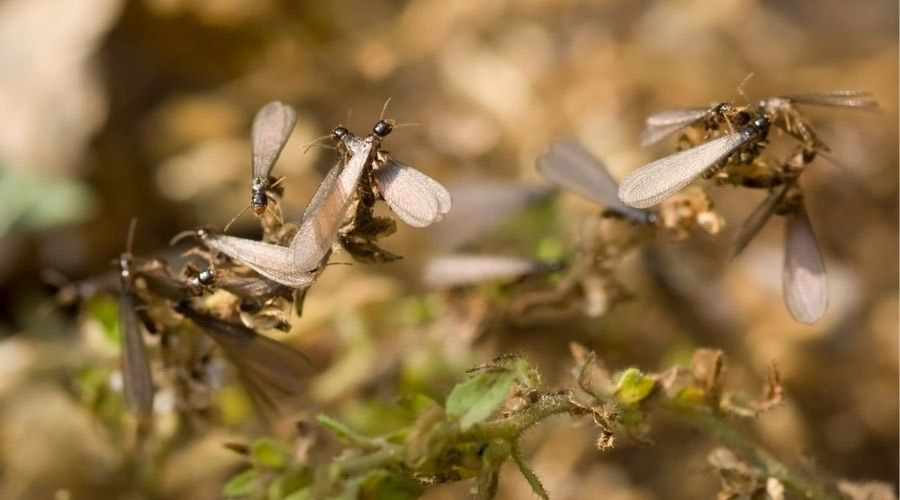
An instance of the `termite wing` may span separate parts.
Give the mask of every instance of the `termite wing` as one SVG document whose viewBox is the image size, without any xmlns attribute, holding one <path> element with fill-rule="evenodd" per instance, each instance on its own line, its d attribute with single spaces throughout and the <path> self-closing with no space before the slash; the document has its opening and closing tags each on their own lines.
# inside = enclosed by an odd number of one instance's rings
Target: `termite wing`
<svg viewBox="0 0 900 500">
<path fill-rule="evenodd" d="M 778 213 L 786 216 L 784 259 L 782 280 L 784 301 L 791 315 L 796 321 L 812 325 L 822 316 L 827 308 L 828 298 L 827 279 L 822 256 L 810 221 L 803 202 L 803 198 L 795 179 L 791 179 L 773 190 L 767 197 L 750 215 L 739 230 L 732 247 L 732 256 L 737 256 L 748 244 L 773 214 Z"/>
<path fill-rule="evenodd" d="M 618 191 L 619 199 L 627 205 L 638 208 L 648 208 L 657 204 L 689 184 L 716 165 L 726 160 L 734 153 L 746 145 L 765 138 L 768 132 L 770 121 L 766 116 L 757 116 L 753 121 L 736 132 L 707 142 L 695 147 L 663 158 L 650 163 L 627 175 L 623 180 Z"/>
<path fill-rule="evenodd" d="M 298 398 L 301 392 L 302 381 L 315 373 L 315 366 L 303 353 L 268 337 L 261 335 L 241 324 L 229 322 L 206 312 L 199 311 L 187 300 L 175 302 L 175 310 L 190 320 L 214 340 L 236 367 L 251 396 L 268 419 L 290 409 L 290 404 Z"/>
<path fill-rule="evenodd" d="M 812 127 L 797 109 L 795 105 L 811 105 L 829 107 L 836 107 L 866 111 L 878 110 L 878 104 L 870 92 L 862 91 L 831 91 L 833 92 L 800 94 L 771 97 L 761 100 L 758 105 L 761 110 L 771 117 L 776 125 L 806 144 L 810 147 L 823 151 L 828 151 L 828 147 L 818 139 Z"/>
<path fill-rule="evenodd" d="M 373 172 L 373 180 L 384 200 L 398 217 L 410 226 L 422 228 L 441 220 L 450 211 L 452 200 L 449 192 L 438 182 L 414 168 L 395 160 L 383 151 L 377 151 L 376 156 L 376 166 Z"/>
<path fill-rule="evenodd" d="M 673 109 L 655 113 L 646 119 L 646 127 L 641 135 L 640 146 L 645 147 L 653 145 L 671 136 L 684 128 L 706 122 L 708 127 L 712 128 L 717 127 L 719 122 L 731 123 L 733 121 L 738 125 L 744 125 L 749 119 L 749 115 L 729 102 L 722 102 L 706 108 L 697 107 Z"/>
<path fill-rule="evenodd" d="M 751 213 L 742 225 L 735 237 L 732 244 L 731 254 L 733 258 L 737 257 L 746 247 L 776 211 L 793 183 L 791 182 L 786 182 L 772 190 L 761 204 Z"/>
<path fill-rule="evenodd" d="M 296 111 L 290 106 L 277 101 L 272 101 L 260 109 L 255 116 L 251 129 L 252 151 L 251 205 L 256 215 L 261 216 L 265 211 L 268 203 L 267 190 L 270 185 L 270 175 L 275 163 L 293 131 L 297 118 Z"/>
<path fill-rule="evenodd" d="M 610 174 L 604 164 L 577 141 L 568 139 L 552 142 L 548 151 L 540 156 L 536 162 L 537 169 L 545 178 L 564 189 L 571 191 L 587 199 L 607 207 L 623 216 L 641 223 L 651 223 L 656 216 L 651 212 L 626 205 L 618 197 L 619 186 Z"/>
<path fill-rule="evenodd" d="M 514 281 L 520 278 L 537 273 L 557 271 L 561 268 L 561 263 L 549 263 L 530 258 L 498 255 L 458 254 L 432 258 L 426 264 L 423 270 L 422 280 L 428 286 L 438 288 L 448 288 L 461 287 L 491 281 Z"/>
<path fill-rule="evenodd" d="M 784 300 L 791 315 L 795 320 L 807 324 L 813 324 L 825 313 L 828 303 L 828 287 L 823 259 L 809 218 L 801 198 L 787 215 L 785 230 L 785 245 L 784 266 L 782 279 Z"/>
<path fill-rule="evenodd" d="M 154 390 L 147 350 L 140 327 L 140 323 L 136 309 L 140 303 L 132 281 L 134 278 L 131 266 L 132 257 L 130 249 L 135 225 L 133 220 L 129 230 L 128 244 L 125 252 L 121 254 L 118 260 L 120 283 L 120 297 L 119 318 L 120 334 L 122 338 L 121 359 L 125 401 L 130 411 L 138 417 L 145 417 L 152 414 Z"/>
</svg>

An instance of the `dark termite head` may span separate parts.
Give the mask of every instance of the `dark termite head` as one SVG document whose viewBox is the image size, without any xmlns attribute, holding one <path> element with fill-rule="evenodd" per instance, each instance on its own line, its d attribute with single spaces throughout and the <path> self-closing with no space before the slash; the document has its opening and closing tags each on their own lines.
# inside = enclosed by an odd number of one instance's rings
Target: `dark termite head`
<svg viewBox="0 0 900 500">
<path fill-rule="evenodd" d="M 251 206 L 255 215 L 260 218 L 265 212 L 269 201 L 264 189 L 255 186 L 251 188 Z"/>
<path fill-rule="evenodd" d="M 332 131 L 332 136 L 335 140 L 340 141 L 349 134 L 349 130 L 342 126 L 336 126 Z"/>
<path fill-rule="evenodd" d="M 743 126 L 751 121 L 752 117 L 748 112 L 742 110 L 737 112 L 731 120 L 738 126 Z"/>
<path fill-rule="evenodd" d="M 372 133 L 376 136 L 382 139 L 391 133 L 394 127 L 391 121 L 382 119 L 377 122 L 373 128 Z"/>
<path fill-rule="evenodd" d="M 117 264 L 119 270 L 120 278 L 124 281 L 130 281 L 131 277 L 131 263 L 132 257 L 129 252 L 124 252 L 118 257 Z"/>
<path fill-rule="evenodd" d="M 769 118 L 763 115 L 760 115 L 753 119 L 746 127 L 747 132 L 759 138 L 764 138 L 767 136 L 771 122 Z"/>
<path fill-rule="evenodd" d="M 197 274 L 197 279 L 198 283 L 202 284 L 207 286 L 212 284 L 215 280 L 215 276 L 214 272 L 210 269 L 206 269 Z"/>
</svg>

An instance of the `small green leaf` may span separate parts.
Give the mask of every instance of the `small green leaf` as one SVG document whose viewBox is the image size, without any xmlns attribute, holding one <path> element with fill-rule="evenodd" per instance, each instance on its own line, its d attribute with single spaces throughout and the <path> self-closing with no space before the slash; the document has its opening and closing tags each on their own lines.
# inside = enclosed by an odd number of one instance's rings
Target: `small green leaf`
<svg viewBox="0 0 900 500">
<path fill-rule="evenodd" d="M 537 494 L 542 500 L 549 500 L 549 495 L 545 489 L 537 476 L 531 469 L 526 462 L 517 443 L 514 443 L 512 447 L 512 457 L 514 461 L 536 495 Z"/>
<path fill-rule="evenodd" d="M 260 438 L 255 441 L 252 446 L 251 455 L 255 463 L 262 466 L 275 469 L 283 467 L 285 462 L 285 456 L 279 445 L 269 438 Z"/>
<path fill-rule="evenodd" d="M 284 498 L 283 500 L 310 500 L 312 499 L 310 487 L 306 487 L 292 493 Z"/>
<path fill-rule="evenodd" d="M 227 497 L 243 497 L 251 495 L 254 491 L 256 476 L 256 471 L 251 468 L 240 473 L 229 480 L 223 487 L 223 495 Z"/>
<path fill-rule="evenodd" d="M 651 378 L 646 376 L 639 370 L 635 368 L 629 368 L 622 373 L 617 385 L 617 393 L 619 398 L 623 403 L 631 405 L 636 404 L 648 396 L 655 386 L 655 381 Z"/>
<path fill-rule="evenodd" d="M 448 415 L 459 419 L 461 429 L 465 431 L 475 424 L 486 420 L 502 404 L 516 378 L 516 373 L 507 370 L 482 371 L 468 380 L 455 386 L 447 398 L 446 409 Z"/>
<path fill-rule="evenodd" d="M 336 435 L 337 438 L 346 444 L 355 445 L 359 445 L 361 441 L 365 441 L 366 439 L 343 423 L 326 415 L 322 414 L 317 417 L 318 422 L 327 429 Z"/>
</svg>

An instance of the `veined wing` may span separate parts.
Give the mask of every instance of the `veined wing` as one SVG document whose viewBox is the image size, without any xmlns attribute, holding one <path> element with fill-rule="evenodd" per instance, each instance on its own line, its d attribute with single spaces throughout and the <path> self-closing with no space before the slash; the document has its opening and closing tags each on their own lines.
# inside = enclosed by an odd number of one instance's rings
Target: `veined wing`
<svg viewBox="0 0 900 500">
<path fill-rule="evenodd" d="M 709 108 L 681 108 L 659 112 L 649 116 L 646 120 L 646 128 L 642 134 L 640 143 L 642 147 L 647 147 L 661 141 L 680 130 L 704 118 L 709 112 Z"/>
<path fill-rule="evenodd" d="M 423 270 L 423 283 L 433 287 L 454 287 L 471 285 L 483 282 L 501 280 L 511 280 L 546 269 L 546 264 L 534 259 L 510 256 L 486 255 L 458 254 L 433 258 L 427 262 Z"/>
<path fill-rule="evenodd" d="M 824 106 L 852 108 L 867 110 L 873 110 L 878 108 L 878 103 L 872 96 L 872 92 L 863 91 L 839 90 L 830 92 L 798 94 L 782 96 L 781 97 L 795 104 L 815 105 Z"/>
<path fill-rule="evenodd" d="M 121 358 L 125 401 L 130 411 L 137 416 L 146 416 L 152 413 L 154 391 L 148 357 L 140 328 L 136 309 L 136 298 L 131 290 L 123 282 L 123 290 L 120 296 L 119 323 L 122 340 L 122 347 Z"/>
<path fill-rule="evenodd" d="M 177 311 L 190 319 L 213 339 L 236 366 L 250 394 L 267 417 L 277 415 L 299 397 L 303 386 L 303 380 L 315 372 L 314 365 L 303 353 L 287 345 L 257 333 L 241 324 L 232 323 L 194 309 L 183 302 L 175 307 Z"/>
<path fill-rule="evenodd" d="M 810 221 L 803 205 L 788 215 L 785 236 L 785 253 L 783 275 L 783 288 L 784 300 L 791 315 L 795 320 L 807 324 L 813 324 L 824 314 L 828 303 L 828 288 L 823 259 Z"/>
<path fill-rule="evenodd" d="M 252 174 L 254 179 L 267 179 L 277 159 L 291 134 L 297 119 L 296 111 L 290 106 L 277 101 L 272 101 L 259 110 L 254 119 L 251 130 L 252 142 Z"/>
<path fill-rule="evenodd" d="M 451 207 L 451 196 L 444 186 L 421 172 L 407 165 L 390 158 L 385 161 L 374 173 L 374 180 L 386 202 L 401 220 L 414 227 L 425 227 L 440 220 L 447 214 Z"/>
<path fill-rule="evenodd" d="M 647 212 L 625 205 L 617 196 L 619 186 L 609 173 L 603 163 L 575 140 L 567 139 L 552 143 L 549 150 L 537 159 L 537 169 L 545 178 L 563 188 L 578 194 L 583 197 L 615 210 L 623 215 L 645 223 L 648 218 Z"/>
<path fill-rule="evenodd" d="M 366 166 L 370 163 L 375 144 L 373 138 L 360 139 L 354 136 L 345 139 L 344 143 L 347 147 L 350 156 L 338 175 L 332 176 L 330 172 L 305 211 L 304 218 L 290 245 L 293 267 L 300 270 L 308 271 L 316 268 L 333 244 L 355 194 L 360 177 Z"/>
<path fill-rule="evenodd" d="M 261 275 L 288 287 L 299 288 L 308 286 L 314 282 L 315 278 L 310 269 L 299 269 L 294 265 L 293 252 L 291 248 L 233 236 L 211 233 L 202 240 L 209 248 L 226 255 L 252 269 Z"/>
<path fill-rule="evenodd" d="M 768 194 L 765 200 L 750 214 L 741 227 L 734 239 L 732 246 L 732 258 L 736 257 L 743 251 L 769 219 L 787 192 L 792 182 L 786 182 Z"/>
<path fill-rule="evenodd" d="M 660 159 L 650 163 L 631 173 L 624 178 L 618 192 L 619 198 L 627 205 L 638 208 L 648 208 L 657 204 L 689 184 L 718 162 L 727 157 L 753 137 L 752 131 L 742 131 L 712 140 L 696 147 Z"/>
</svg>

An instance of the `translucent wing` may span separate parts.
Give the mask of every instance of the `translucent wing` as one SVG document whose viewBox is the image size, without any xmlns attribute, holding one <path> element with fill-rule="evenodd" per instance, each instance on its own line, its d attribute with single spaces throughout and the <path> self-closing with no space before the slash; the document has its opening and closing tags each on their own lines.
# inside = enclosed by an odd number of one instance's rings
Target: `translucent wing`
<svg viewBox="0 0 900 500">
<path fill-rule="evenodd" d="M 267 179 L 276 161 L 287 141 L 295 125 L 297 118 L 296 111 L 290 106 L 276 100 L 267 104 L 257 112 L 252 125 L 252 172 L 253 178 Z"/>
<path fill-rule="evenodd" d="M 124 392 L 126 403 L 130 411 L 137 416 L 146 416 L 152 414 L 153 398 L 153 386 L 149 362 L 136 311 L 136 299 L 129 285 L 123 284 L 123 291 L 120 296 L 119 325 L 122 338 L 122 348 L 121 357 Z"/>
<path fill-rule="evenodd" d="M 709 108 L 684 108 L 664 111 L 649 116 L 646 120 L 646 128 L 642 134 L 640 143 L 642 147 L 647 147 L 656 143 L 666 138 L 680 130 L 704 118 L 709 112 Z"/>
<path fill-rule="evenodd" d="M 301 219 L 301 221 L 308 218 L 308 214 L 311 215 L 316 212 L 317 208 L 321 206 L 324 200 L 324 197 L 330 192 L 342 170 L 343 165 L 339 160 L 328 172 L 318 186 L 316 191 L 307 206 Z"/>
<path fill-rule="evenodd" d="M 618 184 L 609 173 L 603 163 L 576 141 L 570 139 L 553 142 L 549 150 L 537 159 L 537 169 L 547 179 L 563 188 L 571 191 L 600 204 L 609 207 L 626 216 L 645 223 L 648 218 L 647 212 L 625 205 L 618 197 Z"/>
<path fill-rule="evenodd" d="M 203 239 L 207 247 L 228 256 L 238 262 L 252 269 L 261 275 L 283 285 L 294 288 L 301 288 L 311 285 L 316 278 L 310 269 L 302 269 L 295 267 L 293 259 L 293 252 L 291 248 L 233 236 L 211 233 Z"/>
<path fill-rule="evenodd" d="M 763 202 L 750 214 L 741 227 L 734 240 L 732 246 L 732 257 L 736 257 L 743 251 L 769 219 L 786 193 L 792 183 L 784 183 L 769 194 Z"/>
<path fill-rule="evenodd" d="M 392 159 L 387 158 L 380 168 L 374 171 L 374 180 L 386 202 L 397 215 L 405 222 L 414 227 L 425 227 L 442 219 L 451 207 L 451 198 L 449 192 L 439 183 L 416 169 Z"/>
<path fill-rule="evenodd" d="M 727 157 L 753 137 L 751 131 L 741 131 L 705 143 L 699 146 L 659 159 L 644 166 L 624 178 L 618 192 L 619 198 L 627 205 L 639 208 L 647 208 L 655 205 L 686 186 L 718 162 Z"/>
<path fill-rule="evenodd" d="M 216 286 L 238 297 L 252 299 L 265 300 L 286 292 L 285 286 L 271 280 L 263 278 L 251 276 L 217 276 L 215 282 Z"/>
<path fill-rule="evenodd" d="M 445 248 L 458 248 L 470 242 L 480 239 L 494 230 L 512 216 L 529 206 L 546 199 L 553 190 L 545 186 L 532 186 L 503 181 L 498 181 L 482 178 L 454 183 L 448 189 L 454 202 L 454 207 L 440 224 L 431 226 L 428 232 Z"/>
<path fill-rule="evenodd" d="M 795 320 L 807 324 L 813 324 L 824 314 L 828 303 L 828 290 L 824 264 L 818 244 L 805 208 L 801 205 L 798 209 L 787 216 L 785 240 L 785 255 L 783 275 L 783 288 L 784 300 L 791 315 Z"/>
<path fill-rule="evenodd" d="M 177 311 L 190 319 L 213 339 L 221 348 L 238 369 L 251 395 L 267 417 L 279 414 L 300 396 L 304 379 L 315 372 L 314 365 L 303 353 L 287 345 L 257 333 L 241 324 L 232 323 L 194 309 L 184 302 L 176 306 Z"/>
<path fill-rule="evenodd" d="M 546 264 L 536 260 L 527 258 L 507 256 L 459 254 L 434 258 L 427 262 L 423 270 L 423 281 L 426 285 L 434 287 L 455 287 L 475 284 L 483 282 L 499 280 L 513 280 L 522 276 L 546 269 Z"/>
<path fill-rule="evenodd" d="M 878 108 L 878 102 L 872 97 L 872 93 L 867 91 L 854 91 L 842 90 L 833 92 L 798 94 L 782 96 L 782 98 L 788 100 L 793 103 L 798 104 L 867 109 L 871 110 Z"/>
<path fill-rule="evenodd" d="M 355 194 L 360 177 L 366 166 L 370 163 L 375 144 L 371 137 L 363 139 L 347 134 L 344 140 L 349 156 L 338 175 L 329 174 L 320 186 L 306 210 L 299 228 L 290 245 L 292 253 L 292 264 L 294 268 L 307 271 L 316 269 L 333 244 Z"/>
</svg>

